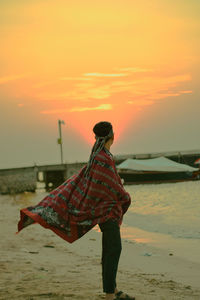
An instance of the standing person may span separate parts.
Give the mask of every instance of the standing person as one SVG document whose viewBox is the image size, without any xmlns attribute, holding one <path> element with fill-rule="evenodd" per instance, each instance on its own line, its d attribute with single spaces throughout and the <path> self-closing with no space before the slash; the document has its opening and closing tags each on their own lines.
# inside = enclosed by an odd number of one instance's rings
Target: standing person
<svg viewBox="0 0 200 300">
<path fill-rule="evenodd" d="M 98 122 L 93 129 L 96 141 L 93 146 L 88 164 L 82 168 L 79 172 L 71 177 L 45 197 L 43 200 L 36 205 L 20 210 L 20 220 L 18 224 L 18 232 L 27 226 L 33 223 L 38 223 L 44 227 L 50 229 L 65 240 L 71 243 L 80 238 L 97 224 L 99 224 L 102 234 L 102 270 L 103 290 L 106 294 L 106 300 L 121 299 L 136 299 L 116 289 L 116 277 L 121 248 L 120 225 L 121 225 L 123 216 L 126 212 L 131 202 L 130 195 L 126 192 L 118 175 L 110 148 L 114 140 L 114 136 L 112 124 L 108 122 Z"/>
</svg>

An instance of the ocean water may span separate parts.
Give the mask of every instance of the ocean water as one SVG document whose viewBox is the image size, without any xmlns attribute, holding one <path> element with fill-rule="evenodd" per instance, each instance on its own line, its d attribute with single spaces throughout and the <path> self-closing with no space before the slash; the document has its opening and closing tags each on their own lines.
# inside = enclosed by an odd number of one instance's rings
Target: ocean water
<svg viewBox="0 0 200 300">
<path fill-rule="evenodd" d="M 130 194 L 132 199 L 132 203 L 128 211 L 124 217 L 122 228 L 121 226 L 122 237 L 131 241 L 148 246 L 152 246 L 155 251 L 159 248 L 165 251 L 169 254 L 171 253 L 182 259 L 198 263 L 200 262 L 199 256 L 200 250 L 200 181 L 189 182 L 144 185 L 139 185 L 125 186 L 125 188 Z M 152 253 L 146 253 L 146 255 L 152 255 Z"/>
<path fill-rule="evenodd" d="M 125 189 L 130 193 L 132 200 L 131 206 L 124 220 L 127 225 L 133 227 L 149 232 L 164 234 L 167 234 L 175 238 L 196 239 L 200 239 L 200 181 L 192 181 L 190 182 L 155 184 L 125 186 Z"/>
</svg>

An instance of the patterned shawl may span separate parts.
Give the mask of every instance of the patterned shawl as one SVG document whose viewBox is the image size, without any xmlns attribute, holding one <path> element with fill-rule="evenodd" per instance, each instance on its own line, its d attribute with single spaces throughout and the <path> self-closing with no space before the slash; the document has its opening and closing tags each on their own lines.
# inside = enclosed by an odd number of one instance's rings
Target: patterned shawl
<svg viewBox="0 0 200 300">
<path fill-rule="evenodd" d="M 115 164 L 111 153 L 104 147 L 95 157 L 92 163 L 88 176 L 84 176 L 87 166 L 85 166 L 75 175 L 71 177 L 58 187 L 52 191 L 40 202 L 37 205 L 25 208 L 20 211 L 20 220 L 18 224 L 18 232 L 27 226 L 33 223 L 38 223 L 44 227 L 50 229 L 63 239 L 71 243 L 80 238 L 97 224 L 102 223 L 110 219 L 115 219 L 121 226 L 123 215 L 127 210 L 131 202 L 130 195 L 125 191 L 120 178 L 116 170 Z"/>
</svg>

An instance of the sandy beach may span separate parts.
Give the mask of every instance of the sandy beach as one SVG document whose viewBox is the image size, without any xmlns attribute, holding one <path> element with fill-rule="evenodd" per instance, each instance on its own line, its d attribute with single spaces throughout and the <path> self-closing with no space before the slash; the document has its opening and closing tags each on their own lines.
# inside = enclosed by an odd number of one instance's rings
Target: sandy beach
<svg viewBox="0 0 200 300">
<path fill-rule="evenodd" d="M 0 299 L 23 299 L 27 300 L 50 299 L 55 299 L 59 300 L 66 299 L 90 299 L 96 300 L 104 299 L 104 294 L 102 293 L 101 274 L 101 235 L 97 227 L 75 243 L 70 244 L 60 238 L 50 231 L 43 228 L 37 224 L 28 227 L 18 234 L 14 234 L 17 230 L 17 223 L 19 219 L 19 209 L 27 206 L 32 203 L 37 203 L 42 196 L 29 193 L 25 193 L 17 196 L 0 196 L 1 207 L 0 216 L 0 220 L 1 224 L 0 229 L 1 245 L 0 252 Z M 129 231 L 125 226 L 122 231 L 122 243 L 123 249 L 120 261 L 117 281 L 119 289 L 135 296 L 137 300 L 150 299 L 200 299 L 200 289 L 199 285 L 200 271 L 200 264 L 193 260 L 191 252 L 188 256 L 192 259 L 186 259 L 185 255 L 179 256 L 167 249 L 163 249 L 155 247 L 150 244 L 127 239 Z"/>
</svg>

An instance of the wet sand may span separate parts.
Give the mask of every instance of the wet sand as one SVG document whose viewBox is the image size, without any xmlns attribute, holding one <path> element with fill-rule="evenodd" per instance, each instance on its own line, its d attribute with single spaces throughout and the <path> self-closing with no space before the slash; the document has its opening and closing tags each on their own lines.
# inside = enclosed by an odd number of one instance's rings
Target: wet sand
<svg viewBox="0 0 200 300">
<path fill-rule="evenodd" d="M 19 209 L 29 205 L 34 197 L 34 200 L 37 204 L 38 198 L 31 194 L 24 194 L 16 197 L 4 196 L 0 196 L 1 209 L 0 214 L 0 236 L 1 240 L 0 257 L 0 299 L 23 299 L 27 300 L 50 299 L 55 299 L 59 300 L 64 299 L 87 299 L 96 300 L 104 299 L 104 294 L 102 293 L 101 272 L 101 234 L 97 230 L 93 230 L 73 244 L 69 244 L 57 236 L 52 232 L 43 228 L 37 224 L 32 225 L 26 228 L 16 235 L 17 227 L 17 223 L 19 219 Z M 200 276 L 200 269 L 198 264 L 180 257 L 176 257 L 176 254 L 162 249 L 154 248 L 149 245 L 123 239 L 123 249 L 120 261 L 117 281 L 118 283 L 118 288 L 136 296 L 137 300 L 150 299 L 200 299 L 200 290 L 198 283 Z M 124 230 L 123 237 L 127 234 Z"/>
</svg>

